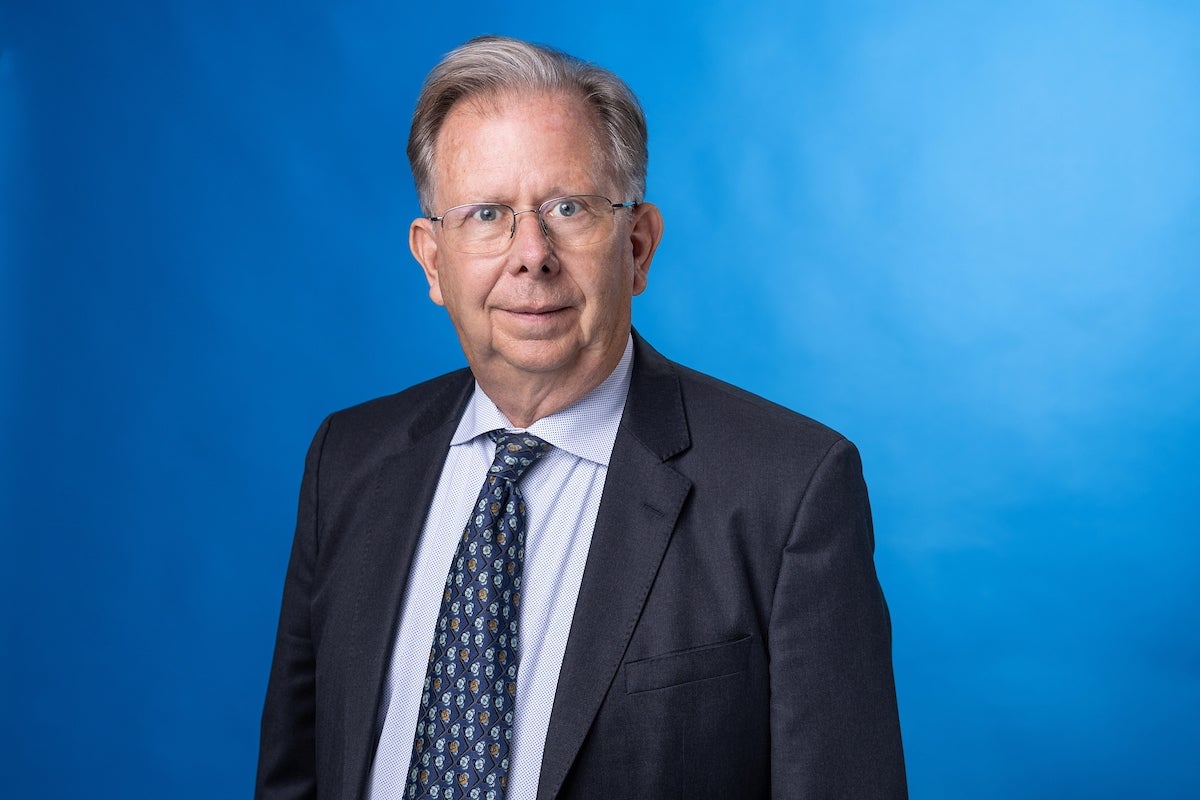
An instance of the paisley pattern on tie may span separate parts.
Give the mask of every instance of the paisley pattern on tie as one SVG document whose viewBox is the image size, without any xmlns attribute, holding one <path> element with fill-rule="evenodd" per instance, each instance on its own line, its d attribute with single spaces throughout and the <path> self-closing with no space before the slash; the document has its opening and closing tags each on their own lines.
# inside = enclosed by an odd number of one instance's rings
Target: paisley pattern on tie
<svg viewBox="0 0 1200 800">
<path fill-rule="evenodd" d="M 503 800 L 507 783 L 518 660 L 518 621 L 525 532 L 525 506 L 517 481 L 552 445 L 531 434 L 494 431 L 489 434 L 497 446 L 496 455 L 456 551 L 447 579 L 425 679 L 405 797 L 412 798 Z"/>
</svg>

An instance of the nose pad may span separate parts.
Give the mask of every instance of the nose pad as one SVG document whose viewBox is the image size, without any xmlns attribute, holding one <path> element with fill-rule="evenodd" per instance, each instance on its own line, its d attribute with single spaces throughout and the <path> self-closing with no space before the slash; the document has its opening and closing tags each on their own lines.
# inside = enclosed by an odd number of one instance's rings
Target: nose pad
<svg viewBox="0 0 1200 800">
<path fill-rule="evenodd" d="M 512 230 L 510 234 L 510 238 L 515 238 L 517 229 L 521 222 L 520 217 L 523 214 L 533 214 L 537 222 L 543 236 L 548 240 L 550 236 L 550 232 L 548 227 L 544 220 L 536 209 L 528 209 L 530 210 L 519 211 L 514 213 Z"/>
</svg>

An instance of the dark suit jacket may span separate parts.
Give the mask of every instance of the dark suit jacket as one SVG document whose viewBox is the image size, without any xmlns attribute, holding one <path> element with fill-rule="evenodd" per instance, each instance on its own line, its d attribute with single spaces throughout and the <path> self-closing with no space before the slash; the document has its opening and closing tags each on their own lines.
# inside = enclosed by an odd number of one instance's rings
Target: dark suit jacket
<svg viewBox="0 0 1200 800">
<path fill-rule="evenodd" d="M 646 798 L 903 798 L 907 796 L 892 671 L 889 617 L 873 566 L 873 532 L 859 457 L 853 444 L 817 422 L 664 359 L 636 336 L 633 375 L 607 478 L 553 706 L 540 777 L 538 800 Z M 472 375 L 462 370 L 331 416 L 322 424 L 309 451 L 262 726 L 257 798 L 361 798 L 381 729 L 380 698 L 410 564 L 453 432 L 473 388 Z"/>
</svg>

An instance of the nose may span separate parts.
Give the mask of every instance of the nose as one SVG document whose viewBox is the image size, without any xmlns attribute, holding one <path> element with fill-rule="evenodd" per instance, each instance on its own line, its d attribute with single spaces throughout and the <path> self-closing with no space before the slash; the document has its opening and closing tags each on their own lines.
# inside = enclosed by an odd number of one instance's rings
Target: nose
<svg viewBox="0 0 1200 800">
<path fill-rule="evenodd" d="M 544 224 L 536 210 L 515 212 L 511 252 L 515 268 L 532 272 L 549 273 L 557 269 L 554 251 Z M 523 224 L 522 215 L 529 215 L 530 222 Z"/>
</svg>

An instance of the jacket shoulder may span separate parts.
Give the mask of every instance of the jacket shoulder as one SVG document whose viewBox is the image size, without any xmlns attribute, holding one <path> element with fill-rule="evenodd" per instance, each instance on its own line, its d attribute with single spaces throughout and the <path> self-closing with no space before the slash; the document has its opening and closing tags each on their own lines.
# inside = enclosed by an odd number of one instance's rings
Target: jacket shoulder
<svg viewBox="0 0 1200 800">
<path fill-rule="evenodd" d="M 840 433 L 818 421 L 748 391 L 665 358 L 635 333 L 635 365 L 626 412 L 630 433 L 660 458 L 711 458 L 718 462 L 729 458 L 770 470 L 772 465 L 794 469 L 819 463 L 837 444 L 847 441 Z"/>
<path fill-rule="evenodd" d="M 330 414 L 321 427 L 325 430 L 326 447 L 335 443 L 338 450 L 364 454 L 370 452 L 389 452 L 405 447 L 449 423 L 456 423 L 474 385 L 469 369 L 461 369 L 412 386 L 399 392 L 370 400 Z"/>
<path fill-rule="evenodd" d="M 831 444 L 844 438 L 838 431 L 810 417 L 727 382 L 684 366 L 672 363 L 680 380 L 680 387 L 689 416 L 695 416 L 697 422 L 710 418 L 720 421 L 723 425 L 738 428 L 766 428 L 775 433 L 796 435 Z"/>
</svg>

